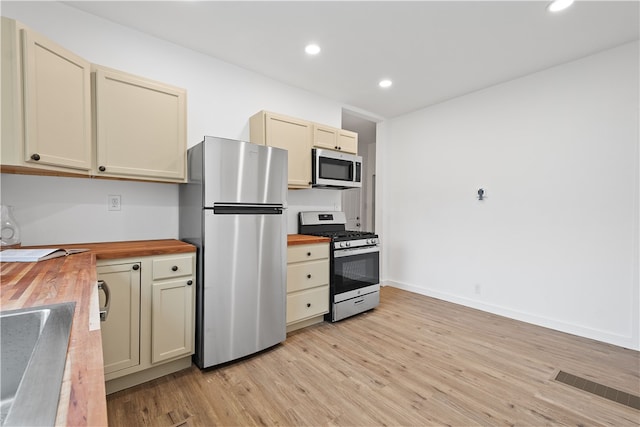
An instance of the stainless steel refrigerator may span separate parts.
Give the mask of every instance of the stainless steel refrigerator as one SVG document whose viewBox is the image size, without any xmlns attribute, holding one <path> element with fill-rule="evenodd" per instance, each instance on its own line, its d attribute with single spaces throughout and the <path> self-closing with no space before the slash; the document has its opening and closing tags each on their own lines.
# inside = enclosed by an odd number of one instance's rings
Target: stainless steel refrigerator
<svg viewBox="0 0 640 427">
<path fill-rule="evenodd" d="M 197 248 L 196 337 L 195 362 L 201 369 L 238 359 L 275 345 L 286 339 L 286 239 L 287 151 L 240 141 L 206 136 L 203 141 L 188 150 L 188 183 L 180 185 L 179 235 L 181 240 L 194 244 Z"/>
</svg>

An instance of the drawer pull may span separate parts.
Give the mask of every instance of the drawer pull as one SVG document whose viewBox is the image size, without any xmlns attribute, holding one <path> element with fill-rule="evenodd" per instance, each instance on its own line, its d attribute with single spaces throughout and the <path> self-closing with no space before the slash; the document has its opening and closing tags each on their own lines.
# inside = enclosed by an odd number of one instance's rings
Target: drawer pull
<svg viewBox="0 0 640 427">
<path fill-rule="evenodd" d="M 171 267 L 171 270 L 175 272 L 176 271 L 178 271 L 178 266 L 175 266 L 175 265 Z"/>
<path fill-rule="evenodd" d="M 40 159 L 40 155 L 36 153 L 32 155 L 31 154 L 30 158 L 35 161 L 39 161 Z"/>
<path fill-rule="evenodd" d="M 311 307 L 311 303 L 308 303 L 306 304 L 307 308 Z"/>
<path fill-rule="evenodd" d="M 307 252 L 307 256 L 311 256 L 311 252 Z"/>
<path fill-rule="evenodd" d="M 354 305 L 360 304 L 364 302 L 364 298 L 363 298 L 360 300 L 354 301 Z"/>
<path fill-rule="evenodd" d="M 192 280 L 188 280 L 187 283 L 187 285 L 191 286 L 193 283 L 193 281 Z"/>
<path fill-rule="evenodd" d="M 136 271 L 141 267 L 137 264 L 136 264 L 134 265 L 133 265 L 132 269 Z"/>
<path fill-rule="evenodd" d="M 307 277 L 307 279 L 310 279 L 312 277 L 311 274 L 308 274 Z"/>
</svg>

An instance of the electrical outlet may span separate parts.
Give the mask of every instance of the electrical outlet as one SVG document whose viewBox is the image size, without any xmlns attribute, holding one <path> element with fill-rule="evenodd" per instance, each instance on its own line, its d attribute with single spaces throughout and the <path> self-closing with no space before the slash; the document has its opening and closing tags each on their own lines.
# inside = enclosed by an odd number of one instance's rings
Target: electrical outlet
<svg viewBox="0 0 640 427">
<path fill-rule="evenodd" d="M 121 209 L 121 196 L 119 195 L 109 195 L 108 198 L 108 210 L 111 211 L 120 211 Z"/>
</svg>

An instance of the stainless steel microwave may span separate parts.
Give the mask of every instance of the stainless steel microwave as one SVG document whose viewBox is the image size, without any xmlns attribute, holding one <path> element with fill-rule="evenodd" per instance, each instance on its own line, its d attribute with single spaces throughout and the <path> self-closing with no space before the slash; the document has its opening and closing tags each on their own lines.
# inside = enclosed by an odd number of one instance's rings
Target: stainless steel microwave
<svg viewBox="0 0 640 427">
<path fill-rule="evenodd" d="M 362 157 L 353 154 L 336 151 L 321 149 L 312 149 L 312 183 L 313 187 L 337 188 L 347 188 L 362 187 Z"/>
</svg>

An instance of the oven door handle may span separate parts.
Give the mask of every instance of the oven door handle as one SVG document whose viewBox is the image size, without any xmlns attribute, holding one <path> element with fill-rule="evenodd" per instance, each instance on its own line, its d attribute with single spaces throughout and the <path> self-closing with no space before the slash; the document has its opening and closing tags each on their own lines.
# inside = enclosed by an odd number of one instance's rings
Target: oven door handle
<svg viewBox="0 0 640 427">
<path fill-rule="evenodd" d="M 334 250 L 334 258 L 338 258 L 343 257 L 363 254 L 379 252 L 379 246 L 371 246 L 369 247 L 349 249 L 342 249 Z"/>
</svg>

